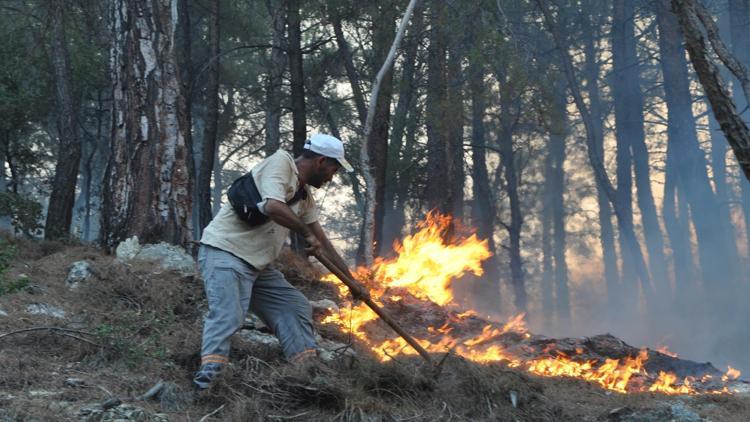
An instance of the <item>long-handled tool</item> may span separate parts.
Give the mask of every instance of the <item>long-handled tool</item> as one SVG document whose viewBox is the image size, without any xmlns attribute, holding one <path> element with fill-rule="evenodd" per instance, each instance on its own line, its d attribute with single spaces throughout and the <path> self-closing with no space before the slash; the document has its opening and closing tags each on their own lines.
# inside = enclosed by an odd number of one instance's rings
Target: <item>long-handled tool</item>
<svg viewBox="0 0 750 422">
<path fill-rule="evenodd" d="M 397 322 L 389 315 L 369 297 L 360 298 L 365 303 L 384 321 L 395 331 L 425 359 L 428 363 L 433 364 L 432 358 L 429 354 L 418 342 L 399 326 Z M 353 291 L 359 290 L 359 284 L 333 263 L 323 252 L 314 255 L 324 266 L 341 280 L 348 287 Z"/>
</svg>

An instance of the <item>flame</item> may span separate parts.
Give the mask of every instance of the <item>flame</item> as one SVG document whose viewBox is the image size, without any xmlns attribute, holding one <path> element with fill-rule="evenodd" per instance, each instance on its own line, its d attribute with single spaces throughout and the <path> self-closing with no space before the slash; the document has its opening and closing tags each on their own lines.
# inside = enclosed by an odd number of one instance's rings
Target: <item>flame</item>
<svg viewBox="0 0 750 422">
<path fill-rule="evenodd" d="M 734 380 L 738 378 L 741 374 L 740 370 L 735 369 L 730 366 L 729 365 L 727 371 L 721 378 L 723 382 L 726 382 L 730 380 Z"/>
<path fill-rule="evenodd" d="M 664 345 L 659 345 L 661 346 L 657 346 L 657 351 L 663 354 L 671 357 L 676 358 L 678 357 L 678 354 L 673 352 L 668 349 L 668 346 Z"/>
<path fill-rule="evenodd" d="M 669 394 L 694 394 L 695 390 L 691 386 L 692 377 L 686 377 L 683 381 L 682 385 L 680 386 L 675 385 L 677 380 L 677 376 L 670 372 L 660 371 L 658 377 L 649 388 L 649 391 L 656 392 L 661 392 Z"/>
<path fill-rule="evenodd" d="M 456 223 L 449 217 L 431 211 L 424 221 L 418 224 L 418 231 L 413 235 L 405 237 L 401 244 L 395 243 L 394 249 L 398 255 L 395 259 L 377 259 L 371 271 L 372 277 L 384 287 L 403 287 L 417 298 L 429 300 L 441 306 L 450 303 L 454 297 L 451 287 L 452 280 L 470 272 L 478 276 L 484 274 L 480 263 L 491 256 L 485 240 L 479 240 L 473 233 L 470 237 L 456 239 L 454 243 L 446 244 L 444 238 L 446 234 Z"/>
<path fill-rule="evenodd" d="M 595 383 L 606 389 L 622 393 L 637 391 L 649 391 L 670 394 L 696 394 L 695 378 L 687 377 L 680 381 L 674 373 L 661 371 L 656 379 L 648 374 L 644 366 L 648 358 L 648 349 L 643 349 L 635 356 L 628 356 L 621 359 L 586 359 L 583 348 L 576 348 L 573 358 L 557 349 L 556 343 L 548 343 L 541 352 L 546 357 L 525 359 L 520 356 L 518 349 L 508 350 L 503 343 L 504 339 L 511 338 L 513 345 L 530 337 L 523 313 L 516 315 L 504 324 L 485 323 L 478 335 L 462 336 L 455 332 L 453 324 L 481 321 L 475 311 L 450 311 L 447 320 L 439 327 L 430 326 L 414 339 L 430 353 L 444 353 L 448 351 L 469 360 L 480 363 L 503 363 L 509 367 L 522 369 L 542 377 L 573 377 Z M 452 285 L 453 280 L 467 273 L 482 275 L 481 262 L 491 256 L 486 242 L 468 233 L 448 216 L 431 213 L 417 227 L 418 231 L 393 246 L 398 256 L 390 259 L 377 259 L 371 268 L 359 267 L 354 273 L 355 277 L 369 288 L 374 302 L 381 306 L 385 303 L 408 307 L 417 298 L 424 307 L 427 300 L 439 306 L 454 305 Z M 418 354 L 405 340 L 389 331 L 385 334 L 376 332 L 377 316 L 365 303 L 348 307 L 342 306 L 339 313 L 326 316 L 322 323 L 336 325 L 342 332 L 350 333 L 369 348 L 379 360 L 384 361 L 400 356 L 412 356 Z M 323 279 L 338 286 L 341 298 L 348 297 L 348 289 L 331 275 Z M 736 379 L 741 374 L 730 366 L 722 380 Z M 659 352 L 675 357 L 666 347 L 660 347 Z M 711 381 L 711 376 L 704 376 L 699 382 L 706 383 Z M 729 391 L 725 388 L 709 392 L 724 393 Z M 447 233 L 451 233 L 451 242 L 446 244 Z"/>
</svg>

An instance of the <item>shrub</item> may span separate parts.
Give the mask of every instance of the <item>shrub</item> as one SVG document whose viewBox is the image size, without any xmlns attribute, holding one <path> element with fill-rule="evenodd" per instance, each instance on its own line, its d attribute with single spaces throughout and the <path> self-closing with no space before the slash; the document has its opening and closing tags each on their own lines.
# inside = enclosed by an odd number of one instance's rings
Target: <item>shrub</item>
<svg viewBox="0 0 750 422">
<path fill-rule="evenodd" d="M 38 235 L 42 228 L 41 218 L 43 209 L 41 204 L 33 200 L 25 198 L 17 194 L 10 192 L 0 192 L 0 216 L 11 216 L 14 228 L 28 236 Z"/>
<path fill-rule="evenodd" d="M 0 296 L 7 294 L 13 293 L 22 289 L 28 284 L 28 280 L 25 278 L 14 280 L 8 280 L 5 274 L 11 263 L 12 259 L 17 255 L 17 247 L 6 239 L 0 238 Z"/>
</svg>

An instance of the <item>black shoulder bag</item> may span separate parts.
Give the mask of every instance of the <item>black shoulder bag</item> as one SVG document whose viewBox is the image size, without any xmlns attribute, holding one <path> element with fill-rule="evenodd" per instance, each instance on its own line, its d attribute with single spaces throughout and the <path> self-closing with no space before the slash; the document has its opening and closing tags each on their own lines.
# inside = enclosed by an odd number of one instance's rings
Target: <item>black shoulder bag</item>
<svg viewBox="0 0 750 422">
<path fill-rule="evenodd" d="M 251 226 L 258 226 L 267 223 L 270 219 L 258 209 L 257 204 L 263 200 L 254 180 L 251 171 L 234 181 L 230 187 L 227 194 L 229 202 L 240 219 L 246 222 Z M 295 194 L 286 204 L 290 206 L 302 199 L 306 199 L 308 194 L 302 185 Z"/>
</svg>

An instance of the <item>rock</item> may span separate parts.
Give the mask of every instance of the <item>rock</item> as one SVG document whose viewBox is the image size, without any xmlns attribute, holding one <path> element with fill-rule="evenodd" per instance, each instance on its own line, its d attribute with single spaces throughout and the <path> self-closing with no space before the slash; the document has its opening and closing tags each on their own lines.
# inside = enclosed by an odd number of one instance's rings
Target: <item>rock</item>
<svg viewBox="0 0 750 422">
<path fill-rule="evenodd" d="M 138 253 L 141 249 L 141 248 L 137 235 L 125 240 L 125 241 L 120 242 L 116 248 L 116 256 L 118 260 L 124 261 L 128 261 L 134 258 Z"/>
<path fill-rule="evenodd" d="M 687 407 L 684 402 L 678 401 L 678 402 L 656 408 L 637 408 L 625 407 L 614 409 L 607 414 L 606 420 L 610 421 L 627 422 L 636 422 L 665 421 L 696 422 L 700 422 L 702 419 L 697 413 Z"/>
<path fill-rule="evenodd" d="M 0 317 L 5 317 L 9 315 L 4 311 L 0 309 Z"/>
<path fill-rule="evenodd" d="M 33 304 L 29 304 L 26 308 L 26 312 L 33 315 L 45 315 L 61 319 L 65 318 L 66 314 L 64 310 L 58 307 L 53 306 L 48 304 L 40 303 Z"/>
<path fill-rule="evenodd" d="M 149 421 L 169 421 L 166 415 L 159 413 L 150 414 L 142 408 L 129 404 L 121 404 L 106 410 L 100 405 L 96 404 L 81 407 L 76 416 L 81 420 L 85 421 L 118 422 L 130 421 L 134 422 Z"/>
<path fill-rule="evenodd" d="M 163 242 L 156 244 L 152 244 L 140 245 L 137 236 L 133 236 L 119 244 L 116 249 L 116 255 L 118 260 L 125 262 L 136 259 L 151 262 L 158 262 L 163 269 L 176 271 L 183 276 L 195 276 L 197 273 L 195 262 L 192 256 L 187 253 L 183 248 Z"/>
<path fill-rule="evenodd" d="M 356 353 L 352 348 L 345 344 L 329 340 L 316 335 L 316 341 L 318 345 L 318 354 L 321 360 L 328 362 L 333 361 L 343 356 L 348 357 L 355 357 Z"/>
<path fill-rule="evenodd" d="M 250 343 L 259 345 L 263 345 L 269 347 L 277 347 L 280 349 L 280 344 L 277 338 L 273 335 L 260 332 L 256 330 L 250 330 L 244 329 L 239 332 L 240 337 L 244 340 Z"/>
<path fill-rule="evenodd" d="M 58 391 L 36 390 L 30 390 L 28 393 L 30 397 L 35 398 L 44 398 L 62 395 L 62 392 Z"/>
<path fill-rule="evenodd" d="M 244 322 L 243 329 L 251 329 L 264 332 L 269 332 L 270 330 L 264 322 L 256 315 L 250 312 L 249 312 Z"/>
<path fill-rule="evenodd" d="M 195 262 L 192 256 L 187 253 L 183 248 L 162 242 L 158 244 L 152 244 L 144 245 L 134 258 L 151 262 L 158 262 L 163 269 L 176 271 L 183 276 L 194 276 L 197 274 Z"/>
<path fill-rule="evenodd" d="M 687 407 L 684 402 L 678 402 L 670 406 L 671 413 L 674 420 L 689 422 L 701 422 L 701 417 L 697 413 Z"/>
<path fill-rule="evenodd" d="M 72 264 L 67 277 L 65 281 L 67 286 L 71 289 L 75 289 L 79 287 L 82 283 L 86 282 L 95 276 L 90 263 L 86 261 L 77 261 Z"/>
<path fill-rule="evenodd" d="M 331 300 L 327 299 L 323 299 L 316 301 L 310 301 L 310 305 L 312 306 L 313 312 L 316 316 L 319 315 L 324 315 L 339 314 L 340 310 L 337 304 Z"/>
<path fill-rule="evenodd" d="M 87 387 L 86 383 L 83 379 L 75 378 L 69 378 L 65 380 L 65 385 L 68 387 Z"/>
</svg>

